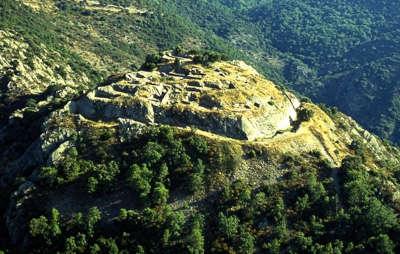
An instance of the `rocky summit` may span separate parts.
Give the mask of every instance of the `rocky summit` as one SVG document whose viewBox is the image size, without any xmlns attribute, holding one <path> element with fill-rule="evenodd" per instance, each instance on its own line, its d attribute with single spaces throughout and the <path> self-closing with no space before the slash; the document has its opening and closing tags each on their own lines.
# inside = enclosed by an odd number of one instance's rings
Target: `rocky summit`
<svg viewBox="0 0 400 254">
<path fill-rule="evenodd" d="M 400 148 L 383 138 L 400 141 L 400 86 L 399 1 L 330 1 L 184 0 L 0 0 L 0 254 L 24 253 L 97 254 L 168 254 L 172 253 L 211 254 L 305 253 L 320 254 L 400 253 Z"/>
<path fill-rule="evenodd" d="M 271 138 L 279 133 L 291 130 L 297 118 L 297 110 L 300 106 L 299 100 L 292 94 L 279 89 L 271 82 L 266 80 L 252 68 L 241 61 L 223 62 L 217 63 L 207 67 L 195 64 L 190 56 L 174 56 L 170 52 L 162 57 L 162 61 L 154 71 L 141 71 L 111 76 L 105 84 L 101 85 L 78 100 L 72 102 L 70 106 L 71 111 L 91 120 L 99 120 L 108 122 L 120 119 L 132 120 L 144 124 L 162 124 L 183 127 L 189 126 L 201 130 L 236 139 L 252 141 Z"/>
<path fill-rule="evenodd" d="M 147 126 L 167 125 L 173 127 L 193 130 L 202 135 L 216 139 L 225 139 L 251 145 L 257 144 L 280 153 L 299 153 L 317 151 L 326 159 L 335 165 L 339 165 L 342 159 L 351 153 L 350 145 L 355 139 L 359 139 L 376 151 L 371 162 L 389 153 L 375 136 L 368 133 L 347 116 L 342 115 L 340 120 L 334 120 L 318 107 L 306 102 L 302 102 L 292 93 L 268 80 L 253 68 L 242 61 L 220 61 L 206 65 L 195 62 L 193 54 L 175 55 L 171 52 L 166 52 L 152 70 L 115 74 L 94 89 L 77 99 L 70 102 L 63 110 L 78 116 L 84 121 L 92 121 L 119 126 L 122 137 L 130 136 L 134 132 Z M 352 129 L 351 134 L 344 126 Z"/>
<path fill-rule="evenodd" d="M 9 159 L 2 170 L 0 187 L 9 193 L 9 201 L 5 203 L 4 227 L 11 246 L 22 243 L 20 250 L 29 250 L 37 243 L 45 250 L 64 249 L 63 239 L 56 243 L 58 247 L 49 247 L 44 237 L 55 240 L 57 236 L 40 235 L 49 227 L 46 223 L 55 223 L 67 234 L 75 233 L 75 220 L 85 212 L 84 221 L 99 215 L 97 233 L 116 230 L 116 240 L 120 241 L 119 231 L 126 226 L 136 235 L 143 233 L 138 228 L 149 227 L 148 212 L 167 213 L 167 217 L 158 217 L 162 226 L 176 219 L 168 216 L 178 216 L 185 225 L 191 226 L 192 213 L 212 213 L 223 207 L 220 202 L 231 202 L 237 196 L 248 195 L 261 188 L 294 188 L 293 193 L 301 193 L 304 184 L 315 184 L 313 179 L 320 173 L 323 181 L 321 198 L 342 207 L 343 197 L 329 201 L 334 194 L 341 192 L 343 177 L 340 172 L 356 156 L 359 170 L 377 172 L 388 165 L 399 165 L 399 150 L 366 131 L 349 117 L 332 109 L 317 106 L 274 84 L 242 61 L 204 61 L 204 56 L 166 52 L 160 55 L 149 57 L 140 70 L 112 75 L 96 86 L 72 98 L 66 96 L 63 103 L 49 110 L 42 123 L 40 133 L 15 159 Z M 5 137 L 12 137 L 19 122 L 29 127 L 31 117 L 29 108 L 24 108 L 20 118 L 11 119 L 2 131 Z M 396 181 L 389 177 L 381 187 L 394 207 L 400 207 L 400 200 Z M 209 216 L 206 223 L 214 228 L 215 216 Z M 148 248 L 155 254 L 153 238 L 149 238 Z M 244 194 L 232 194 L 235 190 L 229 188 L 244 188 Z M 42 215 L 51 212 L 53 217 L 50 222 Z M 89 228 L 85 228 L 90 239 L 94 239 Z M 241 210 L 240 205 L 235 205 L 231 211 Z M 269 199 L 263 195 L 256 202 Z M 158 232 L 159 229 L 148 228 L 149 232 Z M 317 195 L 315 189 L 311 189 L 310 195 Z M 3 154 L 11 154 L 11 146 Z M 217 220 L 226 220 L 220 213 Z M 291 189 L 285 198 L 290 199 Z M 31 210 L 32 204 L 40 204 Z M 176 245 L 178 250 L 187 250 Z M 296 200 L 294 210 L 299 205 Z"/>
</svg>

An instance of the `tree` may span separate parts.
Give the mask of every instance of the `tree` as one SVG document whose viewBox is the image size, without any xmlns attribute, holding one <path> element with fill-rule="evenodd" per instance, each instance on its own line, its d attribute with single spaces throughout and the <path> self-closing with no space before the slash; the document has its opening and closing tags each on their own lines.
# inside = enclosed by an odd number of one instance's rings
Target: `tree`
<svg viewBox="0 0 400 254">
<path fill-rule="evenodd" d="M 255 238 L 251 233 L 247 231 L 242 229 L 240 235 L 239 240 L 240 238 L 240 253 L 247 254 L 251 254 L 255 252 Z"/>
<path fill-rule="evenodd" d="M 144 146 L 143 151 L 143 157 L 144 163 L 145 163 L 151 166 L 152 165 L 153 165 L 160 161 L 160 159 L 164 156 L 165 152 L 164 148 L 159 144 L 154 142 L 149 142 Z"/>
<path fill-rule="evenodd" d="M 233 239 L 236 235 L 238 233 L 238 229 L 240 221 L 236 216 L 226 216 L 221 212 L 219 215 L 219 229 L 221 233 L 229 239 Z"/>
<path fill-rule="evenodd" d="M 110 238 L 101 238 L 97 240 L 99 246 L 103 253 L 112 254 L 117 254 L 119 253 L 119 249 L 117 244 L 116 243 L 114 239 Z"/>
<path fill-rule="evenodd" d="M 61 234 L 60 221 L 60 214 L 58 210 L 54 208 L 51 211 L 51 217 L 50 221 L 49 226 L 50 233 L 52 237 L 56 237 L 56 236 Z"/>
<path fill-rule="evenodd" d="M 93 207 L 89 209 L 86 220 L 86 229 L 89 236 L 93 237 L 94 233 L 94 228 L 97 223 L 101 220 L 101 214 L 100 210 L 96 207 Z"/>
<path fill-rule="evenodd" d="M 157 182 L 155 185 L 153 196 L 153 202 L 158 205 L 164 205 L 167 203 L 169 196 L 169 191 L 162 182 Z"/>
<path fill-rule="evenodd" d="M 394 254 L 395 252 L 395 248 L 396 246 L 394 242 L 390 239 L 388 235 L 384 234 L 381 234 L 376 237 L 372 237 L 368 239 L 368 245 L 372 252 L 384 254 Z"/>
<path fill-rule="evenodd" d="M 304 122 L 308 121 L 313 117 L 314 113 L 312 110 L 305 108 L 300 108 L 300 110 L 298 112 L 298 121 L 300 122 Z"/>
<path fill-rule="evenodd" d="M 271 213 L 273 217 L 275 222 L 279 222 L 280 221 L 284 218 L 285 214 L 285 208 L 284 199 L 283 201 L 282 197 L 278 197 L 278 198 L 275 204 L 272 208 L 272 209 Z"/>
<path fill-rule="evenodd" d="M 34 237 L 42 237 L 46 240 L 51 240 L 47 237 L 49 236 L 48 231 L 49 226 L 48 224 L 48 220 L 45 216 L 41 216 L 38 218 L 33 218 L 30 222 L 29 226 L 30 230 L 30 234 Z"/>
<path fill-rule="evenodd" d="M 37 237 L 41 238 L 46 241 L 47 244 L 51 244 L 53 239 L 61 234 L 61 228 L 59 224 L 60 215 L 58 210 L 53 208 L 51 211 L 51 217 L 49 221 L 45 216 L 41 216 L 38 218 L 34 218 L 30 221 L 29 225 L 30 233 L 33 237 Z"/>
<path fill-rule="evenodd" d="M 138 245 L 136 249 L 136 254 L 145 254 L 146 253 L 144 247 L 140 245 Z"/>
<path fill-rule="evenodd" d="M 67 238 L 65 241 L 65 253 L 71 254 L 80 253 L 84 253 L 86 249 L 88 243 L 85 235 L 81 233 L 79 233 L 75 236 L 72 236 Z"/>
<path fill-rule="evenodd" d="M 65 240 L 65 253 L 70 254 L 72 254 L 77 253 L 77 249 L 78 249 L 75 239 L 75 237 L 73 236 L 69 237 Z"/>
<path fill-rule="evenodd" d="M 152 172 L 148 169 L 146 165 L 144 164 L 140 166 L 134 163 L 129 170 L 128 182 L 133 185 L 133 186 L 137 192 L 138 192 L 140 197 L 143 198 L 147 197 L 151 190 L 151 186 Z"/>
<path fill-rule="evenodd" d="M 39 173 L 39 179 L 46 185 L 50 187 L 51 187 L 57 182 L 57 178 L 58 172 L 57 168 L 53 167 L 42 167 Z"/>
<path fill-rule="evenodd" d="M 156 54 L 150 54 L 146 56 L 146 58 L 145 62 L 141 67 L 142 70 L 150 71 L 154 70 L 157 66 L 158 63 L 160 63 L 162 55 L 163 54 L 160 53 Z"/>
<path fill-rule="evenodd" d="M 169 211 L 166 217 L 166 226 L 170 231 L 170 233 L 171 237 L 176 238 L 180 237 L 182 232 L 183 227 L 185 223 L 185 216 L 183 212 L 181 211 Z"/>
<path fill-rule="evenodd" d="M 188 237 L 187 244 L 188 248 L 188 252 L 191 254 L 200 254 L 204 253 L 204 246 L 203 225 L 203 220 L 200 216 L 196 216 L 193 221 L 191 231 Z"/>
<path fill-rule="evenodd" d="M 189 143 L 192 149 L 194 154 L 202 155 L 206 155 L 208 153 L 209 149 L 207 141 L 205 139 L 198 136 L 191 136 L 189 139 Z"/>
<path fill-rule="evenodd" d="M 202 160 L 200 159 L 198 159 L 193 169 L 193 172 L 190 177 L 190 186 L 189 186 L 192 193 L 198 193 L 204 190 L 204 175 L 205 167 Z"/>
<path fill-rule="evenodd" d="M 169 174 L 169 170 L 167 165 L 168 164 L 164 163 L 160 166 L 159 170 L 158 181 L 159 181 L 163 183 L 165 182 Z"/>
<path fill-rule="evenodd" d="M 98 188 L 99 183 L 97 179 L 94 177 L 90 177 L 88 178 L 87 187 L 88 193 L 90 193 L 91 194 L 96 192 Z"/>
</svg>

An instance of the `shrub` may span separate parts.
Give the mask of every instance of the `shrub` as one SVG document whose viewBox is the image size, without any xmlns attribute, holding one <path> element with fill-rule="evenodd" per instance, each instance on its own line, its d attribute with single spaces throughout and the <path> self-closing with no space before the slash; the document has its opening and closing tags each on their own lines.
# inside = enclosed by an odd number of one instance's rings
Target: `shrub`
<svg viewBox="0 0 400 254">
<path fill-rule="evenodd" d="M 237 234 L 240 221 L 236 216 L 225 216 L 222 212 L 219 214 L 218 221 L 219 227 L 221 234 L 225 236 L 229 239 L 233 239 Z"/>
<path fill-rule="evenodd" d="M 187 240 L 188 252 L 191 254 L 199 254 L 204 253 L 204 242 L 205 240 L 203 234 L 203 219 L 200 217 L 196 216 L 193 221 L 191 231 L 189 235 Z"/>
<path fill-rule="evenodd" d="M 148 169 L 146 165 L 144 164 L 141 166 L 134 164 L 134 166 L 133 164 L 129 170 L 128 181 L 128 182 L 133 185 L 134 189 L 138 192 L 141 198 L 145 198 L 150 193 L 151 187 L 152 172 Z"/>
<path fill-rule="evenodd" d="M 308 121 L 313 117 L 314 113 L 312 110 L 305 108 L 300 108 L 302 109 L 298 110 L 298 121 L 303 122 Z"/>
<path fill-rule="evenodd" d="M 208 65 L 215 62 L 223 60 L 228 60 L 228 57 L 225 55 L 224 54 L 213 51 L 206 51 L 204 52 L 195 54 L 193 58 L 193 62 L 197 64 Z"/>
<path fill-rule="evenodd" d="M 154 142 L 149 142 L 144 146 L 143 151 L 143 162 L 149 165 L 153 165 L 160 161 L 160 159 L 164 156 L 165 152 L 164 148 L 159 144 Z"/>
<path fill-rule="evenodd" d="M 162 182 L 157 182 L 155 185 L 153 196 L 153 202 L 158 205 L 164 205 L 167 203 L 169 196 L 169 191 Z"/>
<path fill-rule="evenodd" d="M 150 54 L 146 56 L 146 58 L 145 62 L 141 67 L 141 69 L 147 71 L 151 71 L 155 69 L 160 62 L 162 57 L 162 54 L 160 53 L 156 54 Z"/>
</svg>

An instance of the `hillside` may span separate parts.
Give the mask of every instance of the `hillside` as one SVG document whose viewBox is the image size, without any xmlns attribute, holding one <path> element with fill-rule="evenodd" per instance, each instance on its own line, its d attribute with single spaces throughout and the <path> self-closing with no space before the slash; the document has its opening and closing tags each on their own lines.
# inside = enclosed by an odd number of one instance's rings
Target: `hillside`
<svg viewBox="0 0 400 254">
<path fill-rule="evenodd" d="M 357 1 L 227 0 L 200 1 L 186 0 L 98 0 L 1 0 L 0 5 L 0 253 L 347 253 L 400 253 L 400 150 L 383 138 L 398 142 L 399 104 L 399 3 L 395 1 Z"/>
<path fill-rule="evenodd" d="M 153 1 L 88 1 L 24 0 L 23 2 L 37 13 L 44 12 L 47 20 L 56 25 L 58 34 L 62 34 L 64 45 L 71 51 L 79 54 L 99 70 L 110 74 L 118 70 L 127 70 L 138 67 L 145 57 L 145 52 L 169 49 L 179 45 L 185 48 L 209 48 L 223 52 L 236 59 L 240 59 L 250 63 L 271 79 L 319 102 L 337 107 L 354 118 L 367 128 L 382 137 L 397 143 L 398 139 L 399 109 L 397 101 L 399 59 L 399 14 L 396 10 L 400 8 L 398 2 L 384 1 L 378 4 L 372 1 L 355 1 L 343 0 L 332 2 L 323 0 L 317 1 L 230 1 L 226 0 L 204 1 L 181 0 Z"/>
<path fill-rule="evenodd" d="M 194 54 L 179 52 L 167 52 L 161 56 L 149 58 L 141 70 L 112 75 L 94 88 L 71 100 L 58 109 L 53 110 L 43 123 L 40 134 L 18 159 L 12 160 L 2 170 L 1 178 L 2 208 L 4 229 L 2 246 L 11 252 L 55 253 L 187 253 L 252 253 L 303 252 L 325 253 L 331 251 L 353 253 L 382 250 L 391 253 L 398 250 L 399 221 L 397 216 L 400 208 L 399 197 L 398 149 L 391 146 L 364 130 L 350 118 L 340 113 L 303 101 L 266 79 L 254 69 L 241 61 L 204 61 L 206 54 Z M 361 233 L 354 238 L 353 229 Z"/>
<path fill-rule="evenodd" d="M 399 122 L 399 109 L 397 101 L 399 58 L 399 41 L 400 37 L 399 26 L 399 3 L 391 1 L 351 1 L 347 0 L 333 1 L 295 1 L 291 0 L 279 1 L 233 1 L 225 0 L 202 2 L 186 0 L 187 1 L 171 1 L 178 5 L 180 14 L 189 17 L 196 23 L 233 43 L 236 47 L 251 55 L 256 66 L 271 78 L 316 101 L 337 107 L 353 117 L 366 127 L 382 137 L 398 142 L 397 129 Z"/>
</svg>

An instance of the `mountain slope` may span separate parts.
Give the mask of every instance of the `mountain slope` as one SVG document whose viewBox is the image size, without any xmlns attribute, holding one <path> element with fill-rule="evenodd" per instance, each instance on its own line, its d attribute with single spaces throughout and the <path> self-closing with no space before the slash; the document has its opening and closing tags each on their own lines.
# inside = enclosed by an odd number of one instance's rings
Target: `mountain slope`
<svg viewBox="0 0 400 254">
<path fill-rule="evenodd" d="M 370 130 L 384 138 L 397 142 L 398 108 L 394 94 L 398 86 L 395 71 L 398 67 L 399 45 L 399 13 L 395 11 L 400 8 L 397 2 L 387 1 L 377 4 L 370 1 L 291 1 L 228 1 L 222 0 L 210 1 L 174 0 L 162 1 L 110 1 L 101 1 L 99 6 L 90 2 L 80 1 L 49 1 L 56 23 L 62 30 L 72 47 L 99 68 L 105 70 L 129 69 L 145 58 L 143 53 L 149 50 L 169 49 L 179 45 L 186 47 L 210 47 L 251 63 L 271 79 L 319 102 L 339 107 L 343 111 L 352 116 Z M 354 107 L 353 98 L 361 103 L 360 107 Z M 364 79 L 357 78 L 363 69 Z M 32 1 L 24 1 L 32 6 Z M 40 10 L 36 2 L 35 9 Z M 379 96 L 370 96 L 377 92 Z M 369 91 L 364 88 L 367 83 Z M 107 4 L 114 4 L 112 8 Z M 381 103 L 383 99 L 388 102 Z"/>
<path fill-rule="evenodd" d="M 347 116 L 306 102 L 301 102 L 291 93 L 283 90 L 264 78 L 249 66 L 239 61 L 197 62 L 203 55 L 177 54 L 167 53 L 155 61 L 146 63 L 141 71 L 112 76 L 92 90 L 68 102 L 63 108 L 53 111 L 43 125 L 41 135 L 22 156 L 4 168 L 1 178 L 3 196 L 8 193 L 10 200 L 2 199 L 10 251 L 57 252 L 146 252 L 150 253 L 203 252 L 217 253 L 224 252 L 257 253 L 280 251 L 285 252 L 294 251 L 325 252 L 331 249 L 356 253 L 360 251 L 397 250 L 398 236 L 399 182 L 397 169 L 399 151 L 364 130 Z M 364 233 L 351 238 L 354 228 Z"/>
<path fill-rule="evenodd" d="M 188 253 L 396 253 L 400 251 L 399 226 L 399 150 L 365 130 L 353 120 L 336 109 L 316 105 L 280 87 L 285 84 L 314 98 L 341 107 L 378 133 L 395 137 L 397 116 L 397 35 L 396 2 L 385 1 L 372 12 L 373 1 L 341 1 L 327 4 L 323 1 L 188 1 L 71 1 L 5 0 L 0 2 L 0 75 L 1 93 L 0 108 L 0 253 Z M 223 55 L 201 50 L 186 51 L 181 48 L 196 49 L 212 48 L 234 58 L 250 60 L 267 78 L 242 61 L 222 61 Z M 340 28 L 356 36 L 352 39 L 346 36 L 336 45 Z M 164 54 L 149 54 L 177 46 L 182 46 Z M 309 24 L 303 19 L 308 15 L 313 16 Z M 321 19 L 326 13 L 331 19 Z"/>
</svg>

